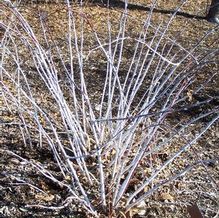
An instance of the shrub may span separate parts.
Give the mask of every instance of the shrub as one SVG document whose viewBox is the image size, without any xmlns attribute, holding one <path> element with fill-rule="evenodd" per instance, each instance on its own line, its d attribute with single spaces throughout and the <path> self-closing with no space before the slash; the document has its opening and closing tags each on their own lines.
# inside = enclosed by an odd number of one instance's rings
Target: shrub
<svg viewBox="0 0 219 218">
<path fill-rule="evenodd" d="M 179 164 L 191 148 L 219 118 L 215 97 L 203 97 L 200 101 L 199 97 L 205 93 L 205 87 L 215 79 L 214 67 L 217 63 L 216 56 L 218 49 L 206 50 L 202 46 L 210 37 L 214 36 L 217 26 L 205 33 L 196 44 L 188 46 L 169 34 L 170 28 L 177 18 L 176 14 L 186 1 L 170 16 L 158 25 L 152 16 L 155 4 L 151 4 L 151 10 L 145 18 L 139 19 L 131 15 L 126 4 L 122 11 L 103 9 L 106 16 L 99 16 L 95 23 L 94 15 L 85 6 L 71 6 L 68 0 L 62 7 L 66 13 L 60 13 L 62 38 L 58 39 L 52 35 L 51 19 L 46 12 L 39 12 L 39 26 L 34 26 L 19 7 L 13 7 L 11 1 L 3 1 L 1 7 L 6 19 L 1 22 L 2 35 L 1 40 L 1 96 L 3 104 L 13 115 L 13 122 L 2 122 L 1 126 L 10 126 L 17 134 L 17 139 L 22 139 L 25 147 L 25 154 L 17 148 L 2 147 L 1 151 L 19 159 L 21 164 L 27 166 L 20 170 L 24 173 L 22 181 L 15 173 L 15 179 L 30 186 L 39 194 L 51 197 L 48 204 L 36 202 L 25 206 L 30 207 L 38 207 L 55 210 L 65 208 L 76 203 L 80 205 L 78 209 L 96 217 L 103 215 L 112 216 L 126 215 L 135 208 L 140 214 L 147 198 L 165 185 L 183 176 L 202 161 L 192 163 Z M 56 193 L 60 198 L 55 200 L 49 191 L 42 187 L 38 181 L 26 173 L 31 168 L 41 180 L 56 185 Z M 209 69 L 210 65 L 212 70 L 203 81 L 202 75 L 205 69 Z M 134 21 L 137 28 L 132 30 Z"/>
</svg>

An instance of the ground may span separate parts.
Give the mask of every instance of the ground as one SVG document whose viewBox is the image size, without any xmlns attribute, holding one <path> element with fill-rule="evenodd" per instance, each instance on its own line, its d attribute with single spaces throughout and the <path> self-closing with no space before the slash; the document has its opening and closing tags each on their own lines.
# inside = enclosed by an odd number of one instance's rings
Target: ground
<svg viewBox="0 0 219 218">
<path fill-rule="evenodd" d="M 4 96 L 0 96 L 0 151 L 0 217 L 89 217 L 82 208 L 78 208 L 73 202 L 66 207 L 62 205 L 68 202 L 68 194 L 65 188 L 60 186 L 44 177 L 29 164 L 12 154 L 4 151 L 8 150 L 37 163 L 43 164 L 61 180 L 60 172 L 55 163 L 51 150 L 45 145 L 40 145 L 39 136 L 32 136 L 33 132 L 26 131 L 19 123 L 20 117 L 14 108 L 9 108 L 5 101 Z M 184 153 L 178 163 L 174 163 L 172 168 L 167 169 L 167 173 L 191 166 L 195 166 L 184 176 L 177 178 L 171 183 L 166 185 L 159 189 L 144 202 L 143 209 L 134 208 L 130 214 L 118 214 L 122 217 L 190 217 L 186 207 L 197 204 L 205 217 L 217 217 L 219 213 L 218 208 L 219 150 L 218 146 L 219 138 L 219 126 L 217 121 L 195 145 Z M 187 93 L 187 96 L 192 103 L 210 99 L 204 106 L 190 108 L 190 110 L 173 114 L 168 120 L 173 129 L 178 122 L 195 117 L 199 113 L 209 110 L 215 110 L 218 115 L 219 94 L 218 52 L 212 58 L 213 62 L 204 67 L 200 66 L 200 73 L 197 80 Z M 205 33 L 213 29 L 215 25 L 207 22 L 204 18 L 206 14 L 206 1 L 200 0 L 198 1 L 189 1 L 182 7 L 181 12 L 176 16 L 168 29 L 167 35 L 174 38 L 186 48 L 194 47 Z M 42 31 L 39 25 L 39 13 L 44 20 L 51 44 L 55 41 L 65 52 L 66 14 L 66 5 L 59 3 L 44 3 L 40 2 L 31 4 L 27 3 L 21 6 L 20 10 L 41 40 Z M 118 20 L 121 16 L 123 3 L 119 1 L 113 1 L 110 10 L 99 1 L 85 3 L 82 15 L 77 4 L 73 4 L 73 10 L 77 19 L 81 16 L 86 17 L 85 30 L 85 39 L 88 47 L 96 46 L 95 42 L 92 37 L 92 29 L 96 30 L 103 40 L 107 34 L 107 19 L 110 15 L 112 37 L 118 32 Z M 86 67 L 89 73 L 85 76 L 89 82 L 88 88 L 90 93 L 93 93 L 93 102 L 98 102 L 101 90 L 98 84 L 104 81 L 103 72 L 105 61 L 94 62 L 97 58 L 101 60 L 101 54 L 97 53 L 93 55 Z M 142 21 L 147 17 L 150 1 L 143 0 L 137 1 L 133 0 L 128 11 L 130 19 L 128 20 L 127 31 L 133 36 L 137 36 L 142 27 Z M 54 106 L 51 97 L 46 94 L 46 90 L 41 89 L 42 85 L 37 79 L 36 69 L 32 63 L 24 61 L 23 66 L 29 73 L 29 77 L 33 82 L 32 87 L 40 104 L 44 106 L 46 111 L 59 120 L 59 114 Z M 159 1 L 152 18 L 153 26 L 156 27 L 168 20 L 176 7 L 183 2 L 179 0 L 171 1 Z M 196 52 L 213 52 L 219 48 L 218 29 L 202 42 Z M 172 152 L 176 151 L 180 145 L 182 139 L 175 139 L 175 146 L 169 146 L 166 151 L 151 158 L 157 158 L 157 162 L 161 162 L 168 158 Z M 186 138 L 196 134 L 212 117 L 207 117 L 196 124 L 185 133 Z M 202 84 L 214 72 L 218 74 L 198 93 L 193 95 L 193 88 L 195 89 L 198 83 Z M 127 48 L 125 57 L 128 64 L 130 55 L 133 51 L 131 43 Z M 128 189 L 135 189 L 135 185 L 142 176 L 136 177 Z M 24 144 L 23 139 L 25 134 L 30 134 L 32 140 Z M 23 51 L 23 60 L 28 59 L 28 53 Z M 40 205 L 47 205 L 47 208 L 41 208 L 29 205 Z M 124 65 L 121 69 L 126 72 L 128 66 Z M 9 11 L 3 9 L 5 15 L 10 15 Z M 145 163 L 144 168 L 149 171 L 149 167 Z M 43 193 L 37 191 L 37 187 L 45 192 Z M 55 209 L 48 209 L 49 206 L 58 207 Z M 144 210 L 144 215 L 140 215 L 140 210 Z M 8 84 L 13 93 L 14 87 Z M 85 50 L 85 54 L 89 55 L 89 50 Z M 60 74 L 60 78 L 64 80 L 64 76 Z M 4 77 L 4 83 L 9 82 Z M 151 36 L 155 33 L 151 29 Z M 47 45 L 43 40 L 45 49 Z M 2 30 L 1 39 L 3 35 L 3 28 Z M 57 60 L 57 65 L 61 66 Z M 28 183 L 34 186 L 27 185 Z"/>
</svg>

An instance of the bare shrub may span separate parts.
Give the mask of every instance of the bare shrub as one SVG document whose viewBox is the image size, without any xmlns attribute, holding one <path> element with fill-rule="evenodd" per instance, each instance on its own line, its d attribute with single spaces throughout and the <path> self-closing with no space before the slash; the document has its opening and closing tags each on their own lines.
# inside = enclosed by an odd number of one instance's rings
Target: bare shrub
<svg viewBox="0 0 219 218">
<path fill-rule="evenodd" d="M 205 92 L 205 88 L 217 77 L 218 48 L 202 49 L 202 45 L 217 31 L 218 27 L 213 27 L 198 39 L 195 44 L 184 46 L 175 38 L 169 36 L 169 28 L 176 18 L 176 13 L 186 2 L 179 6 L 174 14 L 157 26 L 153 21 L 153 10 L 156 2 L 151 3 L 151 11 L 140 21 L 130 15 L 127 7 L 116 13 L 117 24 L 112 22 L 111 10 L 106 8 L 106 15 L 100 23 L 105 31 L 100 34 L 95 23 L 83 7 L 75 8 L 66 0 L 66 20 L 62 20 L 63 37 L 60 41 L 51 36 L 48 29 L 46 13 L 39 13 L 40 26 L 36 30 L 30 24 L 18 7 L 14 7 L 10 1 L 2 1 L 1 9 L 5 16 L 1 24 L 1 98 L 4 106 L 14 115 L 13 122 L 2 122 L 1 126 L 15 127 L 28 151 L 38 149 L 42 151 L 33 159 L 15 149 L 1 148 L 1 152 L 11 155 L 19 159 L 23 165 L 35 169 L 36 173 L 46 178 L 65 192 L 59 205 L 54 205 L 38 203 L 25 205 L 29 207 L 38 207 L 57 210 L 67 207 L 69 204 L 78 203 L 81 209 L 97 217 L 104 214 L 108 216 L 124 215 L 143 204 L 146 199 L 161 187 L 183 176 L 196 165 L 204 163 L 199 160 L 192 164 L 178 165 L 191 148 L 219 118 L 218 109 L 214 95 L 195 100 Z M 45 194 L 45 190 L 27 176 L 22 180 L 16 179 L 26 183 L 38 192 Z M 134 22 L 138 23 L 138 32 L 132 32 L 129 25 Z M 202 77 L 205 66 L 212 66 L 212 72 Z M 40 159 L 44 148 L 49 158 Z M 195 111 L 192 116 L 183 116 L 187 113 Z"/>
</svg>

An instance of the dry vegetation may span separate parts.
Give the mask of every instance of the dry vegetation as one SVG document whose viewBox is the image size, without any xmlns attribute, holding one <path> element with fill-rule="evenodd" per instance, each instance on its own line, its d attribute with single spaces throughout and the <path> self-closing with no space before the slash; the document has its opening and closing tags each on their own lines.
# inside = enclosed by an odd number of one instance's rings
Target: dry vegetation
<svg viewBox="0 0 219 218">
<path fill-rule="evenodd" d="M 187 206 L 197 204 L 205 217 L 214 217 L 218 216 L 219 132 L 218 118 L 219 114 L 219 82 L 218 67 L 219 59 L 218 52 L 219 46 L 218 27 L 205 21 L 206 1 L 186 1 L 181 10 L 184 14 L 174 16 L 162 40 L 161 36 L 172 14 L 170 11 L 176 9 L 182 1 L 158 1 L 150 20 L 150 25 L 146 25 L 150 12 L 146 8 L 152 5 L 151 1 L 129 1 L 133 6 L 125 14 L 120 2 L 116 1 L 110 9 L 98 2 L 88 2 L 82 7 L 74 2 L 71 8 L 76 26 L 72 33 L 72 54 L 70 56 L 68 8 L 64 3 L 43 3 L 21 4 L 17 9 L 22 14 L 17 14 L 4 3 L 0 3 L 1 22 L 0 27 L 1 52 L 0 89 L 0 217 L 93 217 L 189 217 Z M 150 63 L 150 69 L 132 102 L 128 112 L 124 118 L 126 104 L 120 105 L 121 89 L 118 85 L 125 84 L 135 51 L 152 56 L 154 51 L 145 46 L 135 50 L 136 42 L 141 32 L 146 32 L 144 28 L 148 29 L 144 39 L 149 44 L 154 36 L 153 49 L 160 42 L 152 62 L 144 63 L 144 55 L 140 56 L 143 69 Z M 150 110 L 141 112 L 146 100 L 145 94 L 153 82 L 163 83 L 163 80 L 152 80 L 158 66 L 168 74 L 185 55 L 189 55 L 179 66 L 161 93 L 165 93 Z M 111 71 L 113 76 L 119 75 L 119 79 L 115 80 L 115 92 L 110 103 L 107 93 L 103 92 L 106 79 Z M 132 162 L 146 143 L 147 148 L 125 187 L 125 182 L 134 164 Z M 50 59 L 41 66 L 42 56 L 33 55 L 42 50 Z M 22 26 L 21 15 L 23 16 L 35 34 L 35 39 L 27 27 Z M 118 41 L 126 36 L 121 59 L 119 49 L 121 45 Z M 135 200 L 145 195 L 145 199 L 137 204 L 131 197 L 136 191 Z M 74 72 L 74 89 L 67 72 Z M 165 109 L 165 114 L 161 113 L 162 107 L 169 101 L 173 104 Z M 72 122 L 79 133 L 75 136 L 69 125 Z M 99 189 L 104 182 L 105 197 Z M 73 171 L 79 176 L 80 183 L 77 183 Z M 104 173 L 104 181 L 101 181 L 101 165 Z M 86 202 L 85 195 L 89 198 L 92 207 Z M 78 37 L 78 49 L 75 45 L 76 36 Z M 119 35 L 124 23 L 126 29 Z M 134 66 L 129 78 L 137 78 L 133 76 Z M 70 149 L 72 145 L 76 145 L 76 151 Z M 61 94 L 67 106 L 59 98 Z M 81 158 L 76 158 L 75 153 L 80 154 Z M 171 88 L 178 83 L 178 89 Z M 79 51 L 83 43 L 83 53 Z M 83 194 L 80 184 L 87 194 Z M 120 66 L 117 72 L 114 66 Z M 115 195 L 124 187 L 124 191 Z M 68 115 L 76 111 L 78 114 Z M 102 51 L 113 52 L 107 54 Z M 196 139 L 203 132 L 202 137 Z M 129 91 L 124 88 L 124 93 Z M 39 51 L 36 45 L 40 45 Z M 122 147 L 127 144 L 127 148 Z"/>
</svg>

